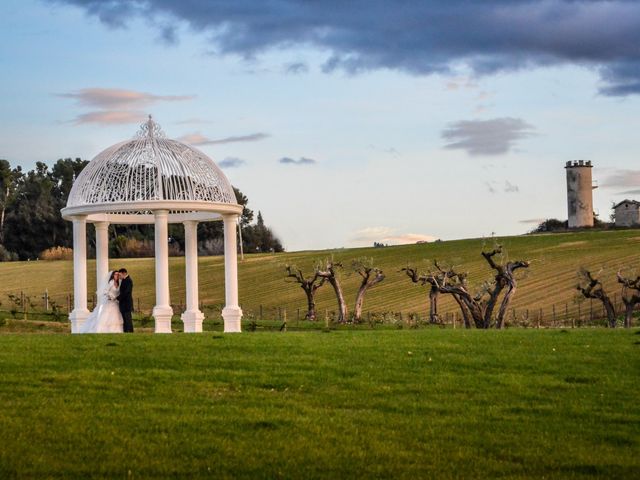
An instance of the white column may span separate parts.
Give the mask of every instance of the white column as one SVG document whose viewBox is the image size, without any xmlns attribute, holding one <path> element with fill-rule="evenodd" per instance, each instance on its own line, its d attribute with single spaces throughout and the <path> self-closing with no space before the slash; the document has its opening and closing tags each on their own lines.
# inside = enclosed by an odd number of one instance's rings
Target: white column
<svg viewBox="0 0 640 480">
<path fill-rule="evenodd" d="M 154 211 L 155 225 L 155 275 L 156 297 L 156 304 L 153 310 L 153 314 L 155 321 L 155 333 L 171 333 L 171 320 L 173 311 L 170 305 L 169 290 L 168 238 L 168 210 L 158 210 Z"/>
<path fill-rule="evenodd" d="M 229 215 L 223 215 L 224 227 L 224 244 L 225 266 L 225 301 L 226 305 L 222 311 L 222 315 L 224 319 L 224 332 L 241 332 L 241 325 L 242 311 L 238 304 L 237 256 L 236 228 L 237 214 L 231 214 Z"/>
<path fill-rule="evenodd" d="M 186 280 L 186 311 L 180 316 L 184 324 L 184 332 L 202 332 L 202 324 L 204 317 L 203 313 L 199 309 L 198 272 L 197 233 L 197 228 L 198 222 L 189 220 L 184 222 L 185 236 L 185 266 L 186 270 L 185 274 Z"/>
<path fill-rule="evenodd" d="M 73 252 L 74 274 L 74 308 L 69 317 L 71 324 L 72 333 L 78 333 L 89 314 L 87 307 L 87 272 L 86 249 L 86 216 L 73 217 Z"/>
<path fill-rule="evenodd" d="M 96 222 L 94 225 L 96 233 L 96 290 L 98 301 L 107 284 L 108 278 L 107 278 L 109 270 L 108 233 L 109 222 Z"/>
</svg>

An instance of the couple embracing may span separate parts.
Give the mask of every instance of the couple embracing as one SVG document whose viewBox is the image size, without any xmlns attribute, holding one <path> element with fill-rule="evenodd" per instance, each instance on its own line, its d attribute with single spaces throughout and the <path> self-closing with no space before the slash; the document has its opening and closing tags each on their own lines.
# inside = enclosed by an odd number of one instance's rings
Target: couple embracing
<svg viewBox="0 0 640 480">
<path fill-rule="evenodd" d="M 110 272 L 107 285 L 102 293 L 100 294 L 98 306 L 94 309 L 81 327 L 78 333 L 120 333 L 124 332 L 129 333 L 133 332 L 132 314 L 133 308 L 133 299 L 132 295 L 133 283 L 125 267 L 119 270 Z"/>
</svg>

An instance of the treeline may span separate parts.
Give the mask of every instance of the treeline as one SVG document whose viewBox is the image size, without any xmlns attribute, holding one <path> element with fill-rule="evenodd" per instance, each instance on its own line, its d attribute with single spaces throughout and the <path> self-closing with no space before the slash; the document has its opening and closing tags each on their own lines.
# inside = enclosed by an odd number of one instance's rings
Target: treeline
<svg viewBox="0 0 640 480">
<path fill-rule="evenodd" d="M 57 160 L 52 167 L 38 161 L 34 169 L 24 172 L 20 166 L 12 167 L 9 161 L 0 158 L 0 261 L 23 260 L 51 257 L 51 252 L 59 252 L 62 257 L 72 246 L 72 224 L 62 218 L 60 211 L 66 204 L 74 180 L 87 164 L 88 160 L 66 158 Z M 284 251 L 281 242 L 269 227 L 265 225 L 262 215 L 259 211 L 255 222 L 253 211 L 247 207 L 248 199 L 242 192 L 234 187 L 237 200 L 244 207 L 241 219 L 241 225 L 244 251 L 248 253 L 259 252 L 279 252 Z M 153 225 L 111 225 L 109 231 L 110 245 L 110 257 L 153 256 Z M 205 222 L 198 225 L 199 253 L 203 255 L 219 254 L 223 252 L 223 222 Z M 169 230 L 170 253 L 177 255 L 182 253 L 184 245 L 184 231 L 182 225 L 170 225 Z M 88 256 L 95 256 L 95 236 L 92 226 L 88 230 Z M 42 255 L 49 249 L 49 254 Z"/>
</svg>

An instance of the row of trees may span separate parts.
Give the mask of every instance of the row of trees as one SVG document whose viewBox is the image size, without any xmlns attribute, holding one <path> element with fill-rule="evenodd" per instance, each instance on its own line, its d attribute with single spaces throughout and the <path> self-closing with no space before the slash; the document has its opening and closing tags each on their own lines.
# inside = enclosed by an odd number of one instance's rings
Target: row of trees
<svg viewBox="0 0 640 480">
<path fill-rule="evenodd" d="M 330 284 L 335 293 L 338 309 L 338 322 L 344 323 L 349 319 L 347 304 L 343 292 L 339 273 L 343 268 L 343 264 L 330 259 L 316 265 L 313 274 L 305 277 L 301 269 L 293 265 L 285 266 L 286 278 L 298 284 L 305 293 L 307 301 L 307 312 L 304 318 L 313 321 L 317 319 L 315 296 L 318 290 L 326 283 Z M 385 276 L 382 270 L 374 266 L 372 259 L 356 259 L 351 262 L 351 269 L 361 277 L 360 285 L 356 296 L 353 316 L 353 320 L 356 324 L 361 321 L 364 301 L 367 291 L 384 280 Z"/>
<path fill-rule="evenodd" d="M 37 258 L 40 252 L 50 247 L 59 246 L 69 247 L 72 242 L 72 229 L 70 223 L 63 220 L 59 210 L 65 206 L 74 179 L 88 162 L 78 158 L 74 159 L 59 159 L 50 170 L 45 163 L 37 162 L 34 169 L 24 173 L 20 166 L 13 168 L 7 160 L 0 160 L 0 249 L 2 260 Z"/>
<path fill-rule="evenodd" d="M 433 262 L 434 268 L 427 272 L 422 273 L 410 265 L 402 269 L 413 283 L 429 287 L 429 317 L 431 323 L 439 323 L 438 308 L 438 301 L 441 294 L 451 295 L 459 306 L 466 328 L 503 328 L 507 309 L 517 289 L 516 270 L 530 267 L 528 260 L 508 261 L 501 245 L 497 245 L 493 250 L 480 253 L 494 272 L 493 279 L 482 284 L 478 292 L 472 292 L 468 282 L 468 273 L 451 266 L 445 268 L 437 261 Z M 311 320 L 317 320 L 315 296 L 317 292 L 325 283 L 329 283 L 335 292 L 338 310 L 338 322 L 345 322 L 349 319 L 347 307 L 339 277 L 339 273 L 344 264 L 331 260 L 316 264 L 312 274 L 306 277 L 301 269 L 292 265 L 285 266 L 286 278 L 300 285 L 307 297 L 307 311 L 305 318 Z M 384 280 L 385 276 L 382 270 L 375 266 L 372 259 L 358 259 L 351 262 L 351 270 L 359 275 L 361 279 L 356 296 L 352 321 L 356 323 L 361 322 L 365 295 L 370 289 Z"/>
<path fill-rule="evenodd" d="M 51 168 L 43 162 L 37 162 L 34 169 L 24 172 L 20 166 L 14 167 L 6 160 L 0 160 L 0 261 L 36 259 L 44 251 L 53 247 L 72 247 L 72 225 L 61 217 L 60 211 L 66 204 L 74 180 L 88 163 L 85 159 L 58 159 Z M 237 201 L 244 207 L 241 219 L 244 252 L 283 252 L 283 247 L 279 239 L 265 223 L 259 211 L 255 224 L 253 211 L 247 207 L 249 200 L 242 192 L 234 187 Z M 136 255 L 145 256 L 153 253 L 153 225 L 110 225 L 110 255 L 114 257 Z M 201 254 L 218 254 L 223 252 L 223 228 L 221 222 L 206 222 L 198 225 L 199 249 Z M 169 229 L 173 250 L 178 253 L 184 247 L 184 232 L 181 225 L 171 225 Z M 93 254 L 95 247 L 94 235 L 89 234 L 89 255 Z"/>
<path fill-rule="evenodd" d="M 467 272 L 453 266 L 446 266 L 435 260 L 431 269 L 423 273 L 410 265 L 401 269 L 413 283 L 428 287 L 429 321 L 434 324 L 441 323 L 438 311 L 438 305 L 441 295 L 450 295 L 458 306 L 466 328 L 487 329 L 491 328 L 502 329 L 505 325 L 508 308 L 516 293 L 518 285 L 518 272 L 530 268 L 530 260 L 510 261 L 502 245 L 495 245 L 492 250 L 481 251 L 481 255 L 492 273 L 492 278 L 474 289 L 469 282 Z M 317 317 L 315 300 L 317 291 L 328 282 L 336 296 L 339 323 L 350 321 L 357 323 L 361 321 L 365 295 L 370 289 L 384 280 L 385 276 L 381 269 L 375 266 L 372 259 L 358 259 L 351 262 L 351 271 L 357 273 L 361 278 L 355 301 L 353 315 L 349 317 L 339 273 L 343 268 L 343 264 L 332 260 L 317 263 L 311 275 L 305 276 L 301 269 L 293 265 L 286 265 L 285 278 L 298 284 L 305 293 L 307 301 L 306 319 L 314 321 Z M 577 287 L 582 297 L 602 301 L 611 329 L 616 327 L 619 313 L 601 280 L 585 269 L 581 269 L 579 275 L 581 280 Z M 621 295 L 624 307 L 624 327 L 630 327 L 636 306 L 640 304 L 640 276 L 626 276 L 618 270 L 616 278 L 622 290 Z"/>
</svg>

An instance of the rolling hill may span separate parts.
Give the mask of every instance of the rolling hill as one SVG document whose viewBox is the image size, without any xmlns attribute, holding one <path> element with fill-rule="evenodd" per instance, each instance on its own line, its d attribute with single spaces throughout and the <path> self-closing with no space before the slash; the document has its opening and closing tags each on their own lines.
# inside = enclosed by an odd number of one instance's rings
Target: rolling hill
<svg viewBox="0 0 640 480">
<path fill-rule="evenodd" d="M 469 272 L 471 281 L 476 284 L 492 278 L 491 272 L 480 254 L 482 249 L 492 247 L 493 239 L 467 239 L 461 240 L 380 248 L 366 248 L 246 255 L 239 267 L 240 302 L 245 314 L 257 316 L 262 306 L 263 317 L 273 318 L 286 308 L 290 319 L 305 313 L 305 297 L 298 285 L 284 281 L 284 265 L 295 264 L 310 274 L 315 262 L 330 257 L 345 264 L 342 276 L 346 297 L 352 309 L 360 276 L 348 271 L 351 260 L 364 257 L 373 259 L 375 265 L 385 270 L 386 279 L 370 291 L 365 301 L 364 311 L 378 312 L 427 313 L 427 289 L 414 284 L 399 270 L 408 264 L 427 270 L 434 259 L 453 264 Z M 531 315 L 539 315 L 541 310 L 545 319 L 549 319 L 555 309 L 557 316 L 577 313 L 575 284 L 577 280 L 576 271 L 583 266 L 602 272 L 611 291 L 616 293 L 619 301 L 619 289 L 615 283 L 615 273 L 618 268 L 640 269 L 640 230 L 621 230 L 617 231 L 594 231 L 509 237 L 499 239 L 506 249 L 510 259 L 531 260 L 531 267 L 522 277 L 512 306 L 520 317 L 527 309 Z M 24 293 L 30 297 L 33 304 L 41 307 L 45 288 L 53 300 L 65 307 L 73 285 L 72 261 L 32 261 L 0 264 L 2 283 L 0 289 L 1 309 L 8 310 L 11 304 L 8 295 Z M 200 259 L 200 298 L 210 316 L 220 308 L 224 300 L 224 273 L 222 257 L 205 257 Z M 112 260 L 111 267 L 127 267 L 135 283 L 134 295 L 142 311 L 150 311 L 154 302 L 154 259 L 136 259 Z M 182 257 L 170 258 L 171 299 L 178 309 L 184 302 L 184 265 Z M 318 312 L 323 317 L 325 309 L 335 310 L 335 299 L 329 285 L 325 285 L 318 292 Z M 445 296 L 441 302 L 441 313 L 456 311 L 455 304 Z M 94 262 L 89 260 L 89 292 L 95 288 Z M 581 309 L 583 316 L 589 307 L 583 303 Z"/>
</svg>

